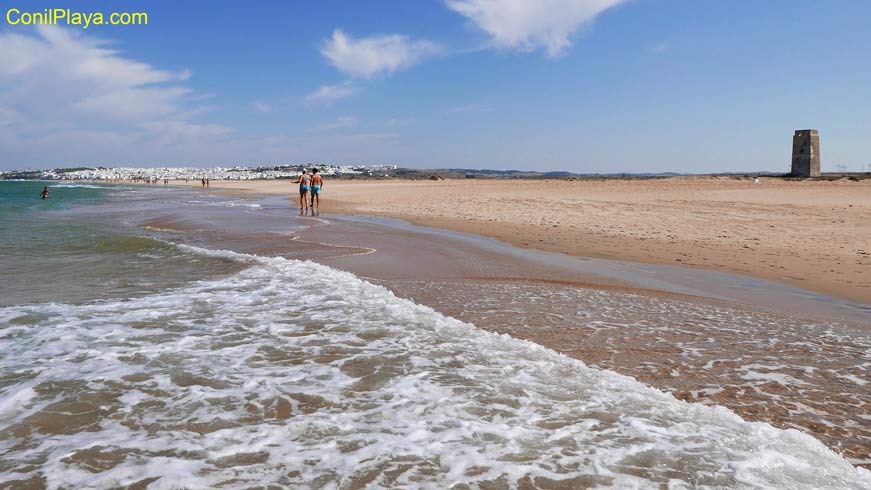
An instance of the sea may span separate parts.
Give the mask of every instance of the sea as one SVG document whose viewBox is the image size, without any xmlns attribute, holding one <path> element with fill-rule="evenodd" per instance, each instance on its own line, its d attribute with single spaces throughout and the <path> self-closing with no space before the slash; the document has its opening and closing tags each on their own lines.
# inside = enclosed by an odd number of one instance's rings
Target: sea
<svg viewBox="0 0 871 490">
<path fill-rule="evenodd" d="M 871 472 L 855 466 L 808 433 L 745 420 L 722 406 L 687 402 L 621 373 L 594 367 L 530 341 L 482 329 L 396 295 L 389 287 L 313 261 L 320 248 L 289 252 L 278 244 L 296 240 L 309 223 L 281 203 L 259 203 L 186 188 L 53 182 L 49 199 L 39 199 L 43 182 L 0 182 L 0 489 L 197 489 L 372 488 L 871 489 Z M 235 233 L 217 233 L 228 214 L 258 216 Z M 159 225 L 173 215 L 172 227 Z M 254 248 L 251 237 L 264 237 Z"/>
</svg>

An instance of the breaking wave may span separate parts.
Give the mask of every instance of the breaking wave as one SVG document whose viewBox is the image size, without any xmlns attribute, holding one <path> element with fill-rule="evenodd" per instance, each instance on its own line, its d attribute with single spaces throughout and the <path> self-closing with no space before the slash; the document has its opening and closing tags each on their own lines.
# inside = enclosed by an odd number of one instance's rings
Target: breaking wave
<svg viewBox="0 0 871 490">
<path fill-rule="evenodd" d="M 268 258 L 180 245 L 185 252 L 247 263 L 249 267 L 233 275 L 143 297 L 78 305 L 44 304 L 0 308 L 0 485 L 41 485 L 50 488 L 112 488 L 137 484 L 148 489 L 269 487 L 360 488 L 375 486 L 418 488 L 470 488 L 488 484 L 498 488 L 804 488 L 855 489 L 871 487 L 871 473 L 854 467 L 808 434 L 745 421 L 724 408 L 685 403 L 623 375 L 592 368 L 541 346 L 479 329 L 393 295 L 389 290 L 323 265 L 280 258 Z"/>
</svg>

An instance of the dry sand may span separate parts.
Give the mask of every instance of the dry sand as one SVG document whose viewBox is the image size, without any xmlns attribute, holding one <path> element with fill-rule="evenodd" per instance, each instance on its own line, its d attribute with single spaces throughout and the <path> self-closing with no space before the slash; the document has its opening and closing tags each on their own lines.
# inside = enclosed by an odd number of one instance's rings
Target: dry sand
<svg viewBox="0 0 871 490">
<path fill-rule="evenodd" d="M 785 282 L 807 289 L 871 304 L 871 181 L 787 181 L 766 177 L 755 183 L 751 180 L 722 177 L 677 177 L 664 179 L 552 180 L 522 180 L 364 181 L 358 180 L 326 181 L 322 212 L 377 215 L 400 218 L 416 224 L 490 236 L 521 247 L 563 252 L 571 255 L 679 265 L 734 272 Z M 266 194 L 296 194 L 296 186 L 286 181 L 214 182 L 211 189 L 231 189 Z"/>
</svg>

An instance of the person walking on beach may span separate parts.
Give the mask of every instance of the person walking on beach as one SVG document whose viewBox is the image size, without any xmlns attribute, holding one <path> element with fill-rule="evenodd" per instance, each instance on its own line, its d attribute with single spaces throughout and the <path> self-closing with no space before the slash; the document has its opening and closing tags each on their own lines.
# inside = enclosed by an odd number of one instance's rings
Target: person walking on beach
<svg viewBox="0 0 871 490">
<path fill-rule="evenodd" d="M 311 207 L 314 213 L 319 211 L 319 195 L 323 186 L 323 179 L 319 172 L 317 168 L 312 169 L 312 173 L 311 200 Z"/>
<path fill-rule="evenodd" d="M 299 188 L 300 198 L 300 214 L 303 215 L 304 209 L 307 213 L 309 207 L 308 202 L 308 198 L 309 188 L 311 181 L 311 177 L 307 175 L 306 169 L 303 169 L 299 177 L 295 182 L 300 184 Z"/>
<path fill-rule="evenodd" d="M 47 199 L 48 196 L 50 192 L 48 187 L 46 186 L 45 186 L 40 195 L 43 200 Z"/>
<path fill-rule="evenodd" d="M 206 179 L 204 178 L 201 179 L 202 188 L 205 188 L 206 186 Z"/>
</svg>

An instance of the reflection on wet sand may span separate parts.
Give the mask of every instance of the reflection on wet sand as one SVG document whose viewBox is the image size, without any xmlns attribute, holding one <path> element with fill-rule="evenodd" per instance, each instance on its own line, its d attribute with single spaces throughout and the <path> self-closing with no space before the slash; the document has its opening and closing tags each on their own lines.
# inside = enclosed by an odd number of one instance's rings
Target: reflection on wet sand
<svg viewBox="0 0 871 490">
<path fill-rule="evenodd" d="M 397 294 L 483 328 L 536 342 L 594 366 L 630 375 L 685 400 L 726 406 L 749 420 L 764 421 L 782 428 L 794 428 L 810 433 L 857 464 L 871 466 L 871 359 L 871 330 L 868 325 L 809 320 L 787 314 L 791 303 L 778 304 L 777 290 L 771 293 L 773 307 L 781 312 L 767 312 L 722 301 L 633 287 L 623 279 L 580 273 L 559 263 L 535 263 L 447 235 L 325 215 L 322 219 L 291 218 L 289 230 L 278 229 L 275 216 L 285 219 L 284 203 L 275 200 L 256 210 L 246 209 L 241 223 L 239 209 L 220 208 L 222 214 L 209 216 L 210 226 L 197 225 L 198 233 L 184 239 L 209 247 L 319 261 L 385 285 Z M 164 217 L 150 226 L 177 229 L 171 218 Z"/>
<path fill-rule="evenodd" d="M 710 304 L 610 290 L 600 290 L 532 281 L 478 281 L 464 282 L 384 281 L 384 285 L 402 295 L 485 329 L 530 340 L 576 358 L 598 368 L 614 370 L 670 392 L 681 399 L 725 406 L 749 420 L 761 420 L 782 428 L 795 428 L 809 433 L 858 464 L 871 465 L 871 372 L 871 336 L 865 331 L 834 324 L 810 323 L 796 319 L 746 310 L 722 304 Z"/>
</svg>

